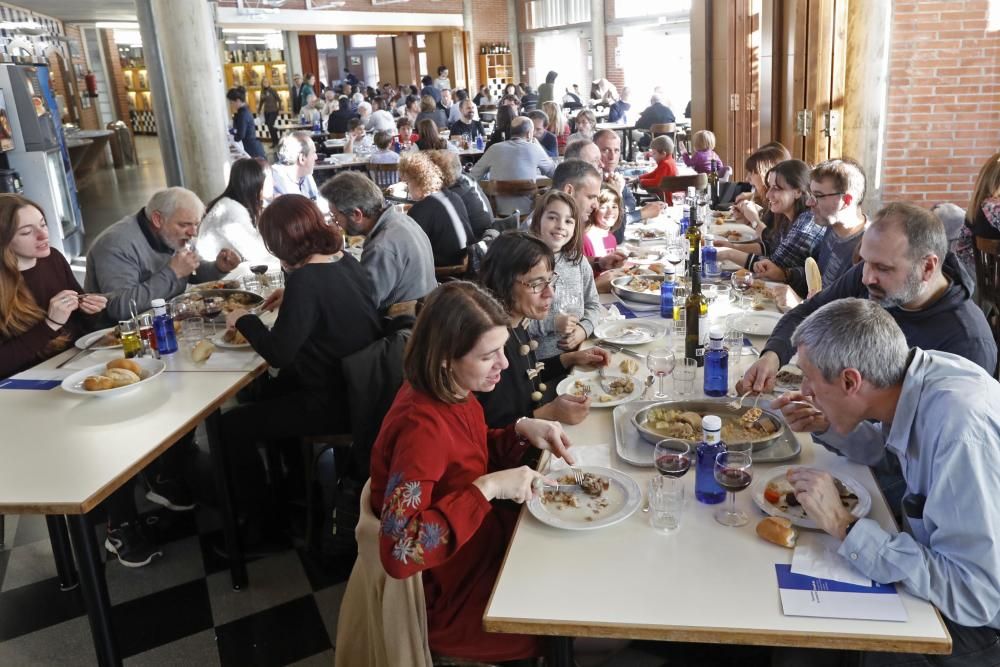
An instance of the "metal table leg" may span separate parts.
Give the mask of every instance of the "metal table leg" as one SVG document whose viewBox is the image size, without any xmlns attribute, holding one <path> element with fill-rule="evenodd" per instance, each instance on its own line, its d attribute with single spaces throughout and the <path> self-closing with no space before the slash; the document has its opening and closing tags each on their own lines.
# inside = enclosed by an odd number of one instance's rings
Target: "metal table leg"
<svg viewBox="0 0 1000 667">
<path fill-rule="evenodd" d="M 248 576 L 237 527 L 230 478 L 230 467 L 221 436 L 221 411 L 215 410 L 205 421 L 219 505 L 222 514 L 224 538 L 230 564 L 231 581 L 234 590 L 241 590 L 248 585 Z"/>
<path fill-rule="evenodd" d="M 548 645 L 548 659 L 547 664 L 551 663 L 552 667 L 574 667 L 573 639 L 570 637 L 554 636 L 549 638 Z"/>
<path fill-rule="evenodd" d="M 73 558 L 73 554 L 70 544 L 65 517 L 58 515 L 46 515 L 46 521 L 61 590 L 66 591 L 75 589 L 79 584 Z"/>
<path fill-rule="evenodd" d="M 99 665 L 103 667 L 116 667 L 122 664 L 112 625 L 111 610 L 104 570 L 104 565 L 101 560 L 95 535 L 88 515 L 72 515 L 68 517 L 70 534 L 78 560 L 81 588 L 87 609 Z"/>
</svg>

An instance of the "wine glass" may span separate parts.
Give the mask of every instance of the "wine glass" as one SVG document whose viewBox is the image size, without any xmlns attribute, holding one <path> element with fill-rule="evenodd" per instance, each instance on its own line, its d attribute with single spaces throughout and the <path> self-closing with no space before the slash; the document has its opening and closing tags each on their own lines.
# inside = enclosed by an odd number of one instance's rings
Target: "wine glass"
<svg viewBox="0 0 1000 667">
<path fill-rule="evenodd" d="M 649 351 L 646 360 L 646 365 L 650 372 L 658 378 L 658 387 L 654 397 L 658 399 L 663 399 L 669 397 L 664 388 L 665 378 L 673 372 L 676 364 L 676 359 L 674 354 L 671 350 L 664 348 L 659 348 Z"/>
<path fill-rule="evenodd" d="M 677 439 L 665 439 L 655 443 L 653 455 L 654 464 L 659 474 L 677 481 L 687 473 L 691 465 L 691 447 L 689 442 Z"/>
<path fill-rule="evenodd" d="M 749 520 L 745 513 L 736 509 L 735 502 L 735 493 L 746 489 L 752 483 L 752 459 L 749 451 L 726 451 L 717 454 L 714 469 L 714 475 L 717 482 L 725 489 L 730 492 L 730 501 L 728 509 L 720 509 L 714 515 L 716 520 L 723 525 L 733 527 L 744 526 Z"/>
<path fill-rule="evenodd" d="M 683 244 L 676 240 L 672 240 L 667 244 L 664 256 L 665 259 L 674 266 L 675 271 L 675 275 L 677 275 L 677 268 L 679 264 L 683 263 L 686 255 L 686 249 Z"/>
<path fill-rule="evenodd" d="M 212 322 L 212 331 L 214 336 L 216 330 L 216 325 L 217 319 L 223 312 L 224 301 L 222 297 L 216 296 L 209 296 L 204 298 L 203 303 L 203 315 Z"/>
<path fill-rule="evenodd" d="M 558 300 L 559 300 L 557 313 L 554 322 L 556 333 L 562 338 L 568 337 L 573 328 L 578 323 L 583 311 L 582 304 L 582 299 L 580 294 L 565 292 L 559 295 Z"/>
<path fill-rule="evenodd" d="M 752 272 L 744 270 L 740 271 L 734 271 L 731 276 L 731 283 L 733 288 L 740 295 L 739 306 L 741 310 L 746 311 L 745 294 L 753 286 L 754 278 Z"/>
</svg>

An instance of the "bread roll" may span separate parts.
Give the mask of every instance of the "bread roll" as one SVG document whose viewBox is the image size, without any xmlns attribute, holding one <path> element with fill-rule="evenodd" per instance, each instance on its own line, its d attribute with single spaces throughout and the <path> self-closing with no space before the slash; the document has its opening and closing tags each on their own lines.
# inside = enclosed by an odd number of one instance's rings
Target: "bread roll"
<svg viewBox="0 0 1000 667">
<path fill-rule="evenodd" d="M 822 276 L 816 260 L 811 257 L 806 258 L 804 267 L 807 285 L 807 289 L 810 294 L 818 292 L 822 290 Z"/>
<path fill-rule="evenodd" d="M 757 534 L 762 538 L 777 545 L 788 548 L 794 548 L 797 538 L 797 532 L 789 519 L 781 517 L 766 517 L 757 524 L 756 529 Z"/>
<path fill-rule="evenodd" d="M 129 370 L 121 368 L 112 368 L 107 371 L 106 375 L 111 381 L 116 388 L 137 383 L 141 380 L 140 376 Z"/>
<path fill-rule="evenodd" d="M 619 368 L 622 373 L 630 376 L 636 374 L 639 370 L 639 366 L 637 361 L 633 359 L 624 359 L 619 363 Z"/>
<path fill-rule="evenodd" d="M 201 339 L 194 347 L 192 351 L 192 360 L 196 363 L 200 363 L 206 361 L 216 349 L 214 344 L 206 339 Z"/>
<path fill-rule="evenodd" d="M 115 369 L 123 369 L 128 370 L 141 378 L 142 372 L 142 368 L 138 363 L 131 359 L 117 359 L 110 361 L 105 365 L 108 370 Z"/>
<path fill-rule="evenodd" d="M 114 383 L 110 378 L 103 376 L 89 376 L 84 379 L 83 386 L 86 391 L 100 391 L 114 388 Z"/>
</svg>

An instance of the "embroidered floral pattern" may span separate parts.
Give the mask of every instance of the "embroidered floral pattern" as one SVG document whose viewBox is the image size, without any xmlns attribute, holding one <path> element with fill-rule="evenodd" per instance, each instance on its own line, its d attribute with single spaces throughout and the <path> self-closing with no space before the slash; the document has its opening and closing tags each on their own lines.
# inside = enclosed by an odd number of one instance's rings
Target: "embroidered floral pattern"
<svg viewBox="0 0 1000 667">
<path fill-rule="evenodd" d="M 393 540 L 392 557 L 403 564 L 423 564 L 425 553 L 448 543 L 448 528 L 437 522 L 424 522 L 413 514 L 420 509 L 424 497 L 422 484 L 418 481 L 404 481 L 401 473 L 393 473 L 389 478 L 384 505 L 382 510 L 381 533 Z"/>
</svg>

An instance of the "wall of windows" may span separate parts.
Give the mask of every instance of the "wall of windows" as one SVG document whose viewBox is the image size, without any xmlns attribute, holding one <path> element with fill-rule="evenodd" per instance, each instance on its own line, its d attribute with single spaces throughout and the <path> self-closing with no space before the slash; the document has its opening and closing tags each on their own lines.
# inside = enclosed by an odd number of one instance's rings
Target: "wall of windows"
<svg viewBox="0 0 1000 667">
<path fill-rule="evenodd" d="M 585 23 L 591 21 L 591 0 L 526 0 L 523 5 L 526 28 L 530 30 L 558 27 L 580 23 Z"/>
</svg>

